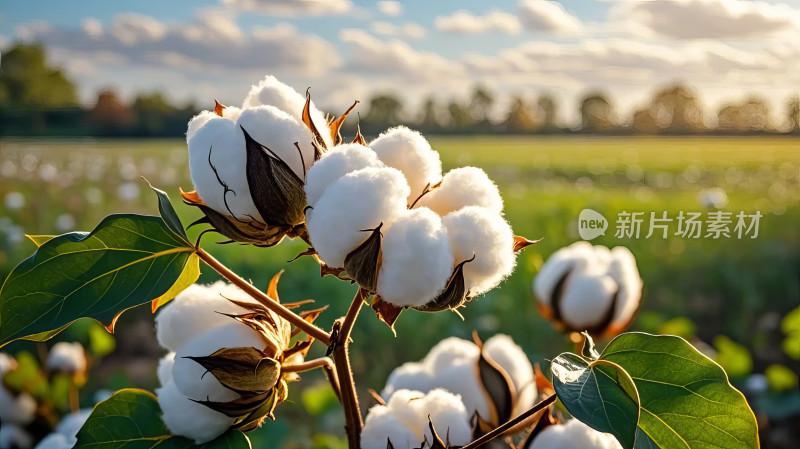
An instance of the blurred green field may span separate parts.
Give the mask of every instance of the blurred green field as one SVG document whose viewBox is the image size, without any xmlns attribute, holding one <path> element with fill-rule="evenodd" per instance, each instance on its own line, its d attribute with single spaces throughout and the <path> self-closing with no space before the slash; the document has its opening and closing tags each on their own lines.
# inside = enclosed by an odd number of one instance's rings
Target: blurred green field
<svg viewBox="0 0 800 449">
<path fill-rule="evenodd" d="M 643 306 L 631 329 L 652 332 L 675 330 L 675 317 L 688 317 L 695 325 L 695 335 L 709 344 L 720 334 L 748 348 L 753 355 L 752 371 L 760 372 L 771 363 L 783 363 L 798 372 L 800 364 L 787 358 L 781 349 L 780 319 L 800 303 L 800 140 L 781 137 L 701 137 L 491 137 L 434 137 L 430 142 L 441 154 L 445 170 L 471 164 L 485 169 L 499 186 L 506 202 L 506 215 L 517 234 L 545 240 L 522 253 L 515 274 L 500 287 L 462 309 L 464 322 L 454 313 L 403 312 L 396 326 L 397 338 L 366 308 L 354 331 L 353 362 L 363 398 L 368 387 L 380 391 L 389 371 L 400 363 L 421 358 L 437 340 L 452 335 L 467 338 L 474 329 L 485 339 L 496 333 L 508 333 L 539 363 L 569 347 L 536 312 L 529 286 L 539 265 L 555 250 L 577 240 L 577 216 L 583 208 L 592 208 L 610 219 L 609 231 L 592 243 L 628 246 L 637 258 L 645 289 Z M 75 229 L 88 231 L 106 214 L 118 212 L 157 213 L 156 203 L 142 176 L 170 194 L 185 224 L 199 217 L 199 212 L 178 202 L 178 186 L 191 189 L 185 144 L 180 140 L 95 141 L 5 140 L 0 142 L 0 271 L 3 277 L 35 248 L 22 234 L 53 234 Z M 307 257 L 289 264 L 285 263 L 305 248 L 300 242 L 285 242 L 272 250 L 214 244 L 215 236 L 204 237 L 204 246 L 225 263 L 263 288 L 274 273 L 286 267 L 279 292 L 286 302 L 311 298 L 331 307 L 317 321 L 325 328 L 346 309 L 355 288 L 331 278 L 320 279 L 317 265 Z M 677 215 L 679 211 L 704 211 L 698 197 L 705 188 L 722 188 L 730 201 L 721 210 L 762 214 L 758 238 L 684 239 L 674 235 L 677 225 L 673 222 L 669 238 L 647 237 L 646 219 L 640 239 L 615 238 L 613 226 L 617 214 L 623 211 Z M 308 395 L 320 393 L 304 384 L 305 396 L 294 390 L 283 412 L 306 424 L 310 430 L 337 433 L 341 416 L 316 409 L 321 419 L 308 420 Z M 129 312 L 121 321 L 120 348 L 126 348 L 126 331 L 155 346 L 148 333 L 149 308 Z M 127 374 L 127 381 L 153 389 L 155 375 L 144 367 Z M 119 386 L 122 369 L 110 363 L 103 372 L 111 387 Z M 131 343 L 152 368 L 159 350 Z M 266 427 L 273 432 L 285 431 L 287 423 L 279 421 Z M 210 269 L 203 270 L 202 282 L 217 278 Z M 319 373 L 311 373 L 311 387 L 323 380 Z"/>
</svg>

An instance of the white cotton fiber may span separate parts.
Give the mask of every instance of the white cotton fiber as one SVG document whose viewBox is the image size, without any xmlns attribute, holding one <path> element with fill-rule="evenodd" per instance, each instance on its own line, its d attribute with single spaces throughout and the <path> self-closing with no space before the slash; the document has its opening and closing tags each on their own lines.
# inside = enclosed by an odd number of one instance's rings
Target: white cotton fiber
<svg viewBox="0 0 800 449">
<path fill-rule="evenodd" d="M 10 371 L 16 369 L 18 365 L 15 359 L 11 356 L 5 353 L 0 353 L 0 378 L 5 374 Z"/>
<path fill-rule="evenodd" d="M 599 432 L 595 430 L 575 419 L 572 419 L 565 424 L 550 426 L 544 429 L 540 434 L 535 437 L 530 449 L 621 449 L 622 447 L 613 435 Z"/>
<path fill-rule="evenodd" d="M 385 131 L 369 144 L 370 148 L 375 151 L 382 162 L 388 166 L 398 169 L 406 176 L 410 189 L 408 196 L 408 205 L 421 195 L 427 184 L 433 185 L 441 181 L 441 162 L 438 153 L 432 150 L 430 145 L 427 141 L 419 132 L 411 130 L 403 126 L 399 126 Z"/>
<path fill-rule="evenodd" d="M 189 160 L 191 176 L 194 187 L 202 201 L 209 207 L 225 215 L 232 215 L 241 220 L 249 220 L 251 216 L 259 221 L 263 220 L 253 202 L 245 174 L 247 162 L 244 136 L 234 121 L 214 115 L 205 121 L 188 140 Z M 224 184 L 229 188 L 226 196 Z"/>
<path fill-rule="evenodd" d="M 71 372 L 69 373 L 81 372 L 86 369 L 86 358 L 83 346 L 77 342 L 70 343 L 68 342 L 58 342 L 50 350 L 48 354 L 47 363 L 48 369 L 56 371 Z"/>
<path fill-rule="evenodd" d="M 426 207 L 443 216 L 467 206 L 480 206 L 497 213 L 503 212 L 503 202 L 497 187 L 482 169 L 474 167 L 462 167 L 450 171 L 444 176 L 441 186 L 424 195 L 417 204 L 418 207 Z"/>
<path fill-rule="evenodd" d="M 374 151 L 362 145 L 353 143 L 340 145 L 323 154 L 322 158 L 313 165 L 308 171 L 305 188 L 307 203 L 313 207 L 322 195 L 328 186 L 348 173 L 368 167 L 379 167 L 383 166 Z"/>
<path fill-rule="evenodd" d="M 287 113 L 271 106 L 258 106 L 253 108 L 243 110 L 237 122 L 237 132 L 241 133 L 241 127 L 257 142 L 270 150 L 278 158 L 285 162 L 302 181 L 305 177 L 305 172 L 314 162 L 314 150 L 312 144 L 312 134 L 304 124 L 298 122 Z M 302 158 L 295 143 L 296 141 L 302 151 Z M 240 174 L 245 177 L 245 171 Z"/>
<path fill-rule="evenodd" d="M 171 351 L 176 351 L 188 341 L 213 327 L 233 322 L 232 318 L 222 314 L 243 314 L 248 310 L 231 303 L 228 299 L 251 303 L 255 300 L 237 287 L 222 281 L 218 281 L 209 285 L 194 284 L 181 292 L 171 301 L 159 310 L 155 320 L 157 337 L 160 345 Z"/>
<path fill-rule="evenodd" d="M 18 425 L 10 423 L 2 423 L 0 426 L 0 449 L 9 449 L 13 448 L 18 449 L 24 449 L 31 448 L 33 444 L 33 438 L 24 428 Z"/>
<path fill-rule="evenodd" d="M 600 324 L 608 315 L 614 295 L 617 292 L 617 304 L 612 316 L 611 324 L 623 326 L 630 320 L 638 308 L 641 297 L 642 283 L 633 254 L 625 247 L 616 247 L 612 250 L 600 245 L 594 246 L 586 242 L 580 241 L 555 252 L 541 268 L 534 281 L 534 291 L 538 301 L 549 307 L 553 307 L 555 288 L 560 279 L 569 273 L 563 285 L 560 303 L 560 315 L 562 320 L 573 329 L 586 329 Z"/>
<path fill-rule="evenodd" d="M 244 101 L 243 106 L 244 110 L 262 105 L 268 105 L 273 106 L 291 115 L 297 122 L 302 124 L 302 113 L 305 103 L 305 96 L 294 89 L 278 80 L 273 76 L 266 76 L 259 84 L 252 86 L 250 91 Z M 328 148 L 332 147 L 332 143 L 324 114 L 318 110 L 312 101 L 310 107 L 310 114 L 313 122 L 322 136 L 325 143 Z"/>
<path fill-rule="evenodd" d="M 487 340 L 484 344 L 484 352 L 508 373 L 514 385 L 517 396 L 517 402 L 512 412 L 514 416 L 518 415 L 531 408 L 535 403 L 538 394 L 533 367 L 522 349 L 508 335 L 498 334 Z"/>
<path fill-rule="evenodd" d="M 461 446 L 471 441 L 471 430 L 468 413 L 459 397 L 443 390 L 434 390 L 427 394 L 411 390 L 398 390 L 385 405 L 377 405 L 370 409 L 361 435 L 362 449 L 385 449 L 389 440 L 395 449 L 410 449 L 419 447 L 423 441 L 432 442 L 432 435 L 429 429 L 429 417 L 441 439 L 449 438 L 450 446 Z"/>
<path fill-rule="evenodd" d="M 169 352 L 164 356 L 160 359 L 157 368 L 157 377 L 161 386 L 165 385 L 172 381 L 172 371 L 174 364 L 175 352 Z"/>
<path fill-rule="evenodd" d="M 445 216 L 442 221 L 447 229 L 454 258 L 456 264 L 470 259 L 475 256 L 474 260 L 464 265 L 464 275 L 466 288 L 472 296 L 481 294 L 495 287 L 512 272 L 515 264 L 514 243 L 514 237 L 511 228 L 501 215 L 484 208 L 475 206 L 468 206 Z"/>
<path fill-rule="evenodd" d="M 181 393 L 192 399 L 199 400 L 209 400 L 219 402 L 225 402 L 239 398 L 238 394 L 222 386 L 218 380 L 201 365 L 187 357 L 200 357 L 209 356 L 222 348 L 252 347 L 263 351 L 266 344 L 261 335 L 249 326 L 233 321 L 231 323 L 218 326 L 199 335 L 188 342 L 176 352 L 172 373 L 173 382 Z"/>
<path fill-rule="evenodd" d="M 452 273 L 453 259 L 449 244 L 447 231 L 442 224 L 441 218 L 434 212 L 425 208 L 404 211 L 384 234 L 382 260 L 378 278 L 377 293 L 386 301 L 397 306 L 419 306 L 433 300 L 444 288 Z"/>
<path fill-rule="evenodd" d="M 349 173 L 329 186 L 317 202 L 315 207 L 307 212 L 306 219 L 307 228 L 312 242 L 320 258 L 331 267 L 342 267 L 346 256 L 372 234 L 366 229 L 373 229 L 383 223 L 382 232 L 386 232 L 393 222 L 406 208 L 406 201 L 409 189 L 401 172 L 389 167 L 377 168 L 371 167 Z"/>
<path fill-rule="evenodd" d="M 436 344 L 421 362 L 408 362 L 395 369 L 390 375 L 380 396 L 386 401 L 390 400 L 396 392 L 403 390 L 413 390 L 428 392 L 437 389 L 443 389 L 460 396 L 469 416 L 477 412 L 485 419 L 489 419 L 489 405 L 480 385 L 476 367 L 481 350 L 475 343 L 455 337 L 449 337 Z M 498 335 L 489 339 L 484 346 L 487 355 L 501 367 L 508 372 L 515 389 L 519 394 L 513 411 L 515 415 L 525 411 L 532 406 L 537 394 L 532 365 L 522 350 L 507 335 Z"/>
<path fill-rule="evenodd" d="M 608 273 L 617 283 L 619 290 L 617 297 L 617 304 L 612 323 L 622 325 L 630 321 L 638 308 L 640 301 L 642 292 L 643 282 L 639 275 L 635 258 L 629 249 L 625 247 L 619 246 L 611 249 L 611 259 L 608 269 Z"/>
<path fill-rule="evenodd" d="M 212 111 L 203 111 L 191 118 L 187 127 L 186 138 L 187 142 L 194 137 L 198 130 L 210 120 L 214 118 L 218 118 L 221 117 Z M 226 107 L 223 111 L 222 117 L 232 121 L 236 121 L 241 113 L 241 109 L 234 107 Z"/>
<path fill-rule="evenodd" d="M 15 396 L 3 386 L 0 384 L 0 422 L 6 422 L 24 425 L 28 424 L 34 419 L 37 406 L 36 402 L 30 394 L 23 392 Z"/>
<path fill-rule="evenodd" d="M 163 412 L 162 419 L 172 434 L 183 436 L 193 440 L 198 444 L 206 443 L 223 434 L 228 428 L 234 424 L 235 419 L 213 410 L 186 397 L 178 390 L 174 383 L 170 383 L 156 390 L 159 404 Z"/>
</svg>

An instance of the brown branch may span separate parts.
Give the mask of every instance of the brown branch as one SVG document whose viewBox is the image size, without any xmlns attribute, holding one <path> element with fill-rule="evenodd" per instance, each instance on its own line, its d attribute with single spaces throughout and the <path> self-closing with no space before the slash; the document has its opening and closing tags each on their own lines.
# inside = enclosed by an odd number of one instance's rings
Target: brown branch
<svg viewBox="0 0 800 449">
<path fill-rule="evenodd" d="M 346 430 L 350 449 L 360 449 L 360 435 L 363 425 L 361 413 L 349 358 L 349 344 L 351 331 L 362 306 L 368 294 L 364 289 L 359 289 L 352 302 L 345 317 L 341 318 L 334 323 L 333 333 L 336 337 L 332 342 L 335 367 L 340 381 L 342 400 L 346 422 Z"/>
<path fill-rule="evenodd" d="M 207 264 L 225 278 L 251 296 L 267 307 L 273 312 L 293 325 L 319 341 L 326 345 L 330 345 L 330 335 L 319 327 L 307 321 L 266 294 L 239 276 L 221 263 L 208 253 L 201 248 L 197 248 L 197 255 Z"/>
<path fill-rule="evenodd" d="M 532 408 L 516 417 L 510 420 L 474 441 L 462 447 L 461 449 L 475 449 L 487 443 L 500 436 L 505 432 L 531 416 L 555 402 L 557 395 L 553 394 L 548 397 L 537 404 Z"/>
<path fill-rule="evenodd" d="M 311 360 L 296 364 L 288 365 L 283 365 L 281 368 L 283 372 L 304 372 L 319 368 L 323 369 L 339 401 L 342 401 L 340 385 L 333 361 L 327 357 L 322 357 L 320 358 Z"/>
</svg>

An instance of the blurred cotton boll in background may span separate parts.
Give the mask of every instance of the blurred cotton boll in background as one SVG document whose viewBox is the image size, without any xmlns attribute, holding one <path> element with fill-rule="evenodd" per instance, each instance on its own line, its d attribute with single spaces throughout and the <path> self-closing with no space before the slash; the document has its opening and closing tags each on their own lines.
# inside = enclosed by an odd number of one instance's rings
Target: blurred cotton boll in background
<svg viewBox="0 0 800 449">
<path fill-rule="evenodd" d="M 613 435 L 596 431 L 585 424 L 575 419 L 571 419 L 566 424 L 554 425 L 547 427 L 543 430 L 535 437 L 530 445 L 521 449 L 622 449 L 622 447 Z"/>
<path fill-rule="evenodd" d="M 0 423 L 0 449 L 27 449 L 32 447 L 33 443 L 33 437 L 21 426 L 8 422 L 4 423 Z"/>
<path fill-rule="evenodd" d="M 22 193 L 14 191 L 6 194 L 4 198 L 4 204 L 7 209 L 12 210 L 18 210 L 25 206 L 26 202 L 25 196 Z"/>
<path fill-rule="evenodd" d="M 57 231 L 62 232 L 66 232 L 70 231 L 74 229 L 76 225 L 76 221 L 73 215 L 65 213 L 60 215 L 56 218 L 55 227 Z"/>
<path fill-rule="evenodd" d="M 503 373 L 503 377 L 511 381 L 511 385 L 486 385 L 479 374 L 479 362 L 482 356 L 480 347 L 472 342 L 453 337 L 441 341 L 435 345 L 421 362 L 411 362 L 403 364 L 391 373 L 381 394 L 383 400 L 390 400 L 400 390 L 407 389 L 427 392 L 436 389 L 443 389 L 460 396 L 470 416 L 477 414 L 492 426 L 496 426 L 524 412 L 534 405 L 538 394 L 532 365 L 520 347 L 516 345 L 509 336 L 500 334 L 490 338 L 483 346 L 483 358 Z M 500 407 L 491 400 L 491 392 L 503 389 L 511 390 L 515 399 L 510 416 L 498 416 Z"/>
<path fill-rule="evenodd" d="M 86 370 L 87 362 L 83 346 L 77 342 L 70 343 L 66 342 L 58 342 L 50 349 L 47 360 L 47 366 L 49 370 L 71 373 L 78 373 Z"/>
<path fill-rule="evenodd" d="M 445 438 L 449 440 L 449 447 L 462 446 L 472 441 L 472 432 L 467 411 L 459 396 L 437 388 L 427 393 L 411 390 L 398 390 L 385 405 L 377 405 L 369 409 L 361 435 L 361 449 L 387 449 L 387 442 L 395 449 L 411 449 L 423 447 L 422 443 L 427 440 L 429 447 L 435 439 L 429 424 L 429 420 L 441 441 L 446 443 Z"/>
<path fill-rule="evenodd" d="M 706 209 L 720 209 L 725 207 L 729 202 L 727 194 L 725 190 L 719 187 L 712 187 L 714 188 L 703 189 L 698 195 L 698 202 L 700 206 Z"/>
<path fill-rule="evenodd" d="M 35 416 L 37 406 L 36 402 L 32 396 L 26 392 L 16 394 L 8 390 L 0 381 L 0 423 L 3 425 L 13 424 L 20 425 L 26 425 L 32 422 Z M 17 369 L 18 365 L 15 359 L 7 354 L 0 353 L 0 380 L 9 372 Z M 12 434 L 7 436 L 11 438 Z"/>
<path fill-rule="evenodd" d="M 616 247 L 612 250 L 600 245 L 594 246 L 586 242 L 580 241 L 554 252 L 542 267 L 534 280 L 533 287 L 539 309 L 543 316 L 553 322 L 559 330 L 573 332 L 588 331 L 593 334 L 609 337 L 620 333 L 629 325 L 640 305 L 643 283 L 640 277 L 633 254 L 625 247 Z"/>
<path fill-rule="evenodd" d="M 91 414 L 93 408 L 88 408 L 64 416 L 55 429 L 55 431 L 43 439 L 37 444 L 36 449 L 68 449 L 74 447 L 77 442 L 77 434 Z"/>
</svg>

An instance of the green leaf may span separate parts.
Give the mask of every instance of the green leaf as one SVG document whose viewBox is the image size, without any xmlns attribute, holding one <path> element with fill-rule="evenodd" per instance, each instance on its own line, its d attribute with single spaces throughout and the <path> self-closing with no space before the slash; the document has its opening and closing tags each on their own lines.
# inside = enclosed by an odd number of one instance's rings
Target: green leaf
<svg viewBox="0 0 800 449">
<path fill-rule="evenodd" d="M 47 241 L 55 237 L 54 235 L 30 235 L 26 234 L 26 237 L 34 243 L 37 247 L 37 248 Z"/>
<path fill-rule="evenodd" d="M 107 216 L 91 233 L 70 233 L 55 237 L 42 244 L 35 253 L 16 267 L 6 279 L 0 291 L 0 346 L 21 338 L 39 341 L 48 339 L 80 317 L 92 317 L 112 331 L 116 319 L 124 310 L 154 300 L 164 302 L 197 279 L 199 272 L 199 260 L 190 244 L 182 238 L 160 217 L 129 214 Z"/>
<path fill-rule="evenodd" d="M 764 373 L 766 377 L 771 390 L 778 393 L 785 393 L 797 389 L 800 382 L 796 373 L 786 366 L 778 364 L 771 364 L 766 368 Z"/>
<path fill-rule="evenodd" d="M 125 449 L 149 449 L 157 446 L 162 449 L 200 448 L 209 449 L 223 449 L 252 448 L 248 439 L 241 431 L 231 430 L 211 442 L 196 446 L 190 439 L 171 435 L 160 417 L 162 412 L 155 396 L 145 390 L 131 389 L 119 390 L 107 400 L 98 404 L 77 435 L 77 443 L 73 448 L 94 449 L 113 449 L 125 447 Z"/>
<path fill-rule="evenodd" d="M 786 335 L 783 345 L 784 352 L 791 358 L 795 360 L 800 360 L 800 306 L 787 314 L 782 321 L 781 328 Z"/>
<path fill-rule="evenodd" d="M 713 343 L 717 351 L 715 360 L 725 371 L 729 377 L 736 379 L 745 377 L 752 372 L 753 364 L 752 358 L 747 348 L 735 342 L 722 334 L 714 338 Z"/>
<path fill-rule="evenodd" d="M 182 224 L 169 199 L 168 195 L 163 191 L 152 186 L 148 180 L 148 184 L 153 191 L 157 194 L 159 206 L 159 212 L 166 225 L 178 236 L 181 237 L 189 245 L 188 237 Z"/>
<path fill-rule="evenodd" d="M 554 387 L 559 399 L 573 416 L 596 430 L 613 434 L 625 449 L 633 448 L 636 435 L 639 410 L 636 399 L 637 394 L 633 385 L 623 370 L 596 362 L 590 362 L 576 354 L 564 353 L 555 358 L 551 365 Z"/>
<path fill-rule="evenodd" d="M 627 371 L 637 388 L 641 407 L 639 427 L 660 449 L 687 448 L 703 448 L 750 449 L 759 447 L 757 422 L 742 393 L 731 386 L 723 369 L 684 340 L 674 336 L 657 336 L 641 333 L 627 333 L 615 338 L 601 354 L 601 359 L 615 363 Z"/>
</svg>

